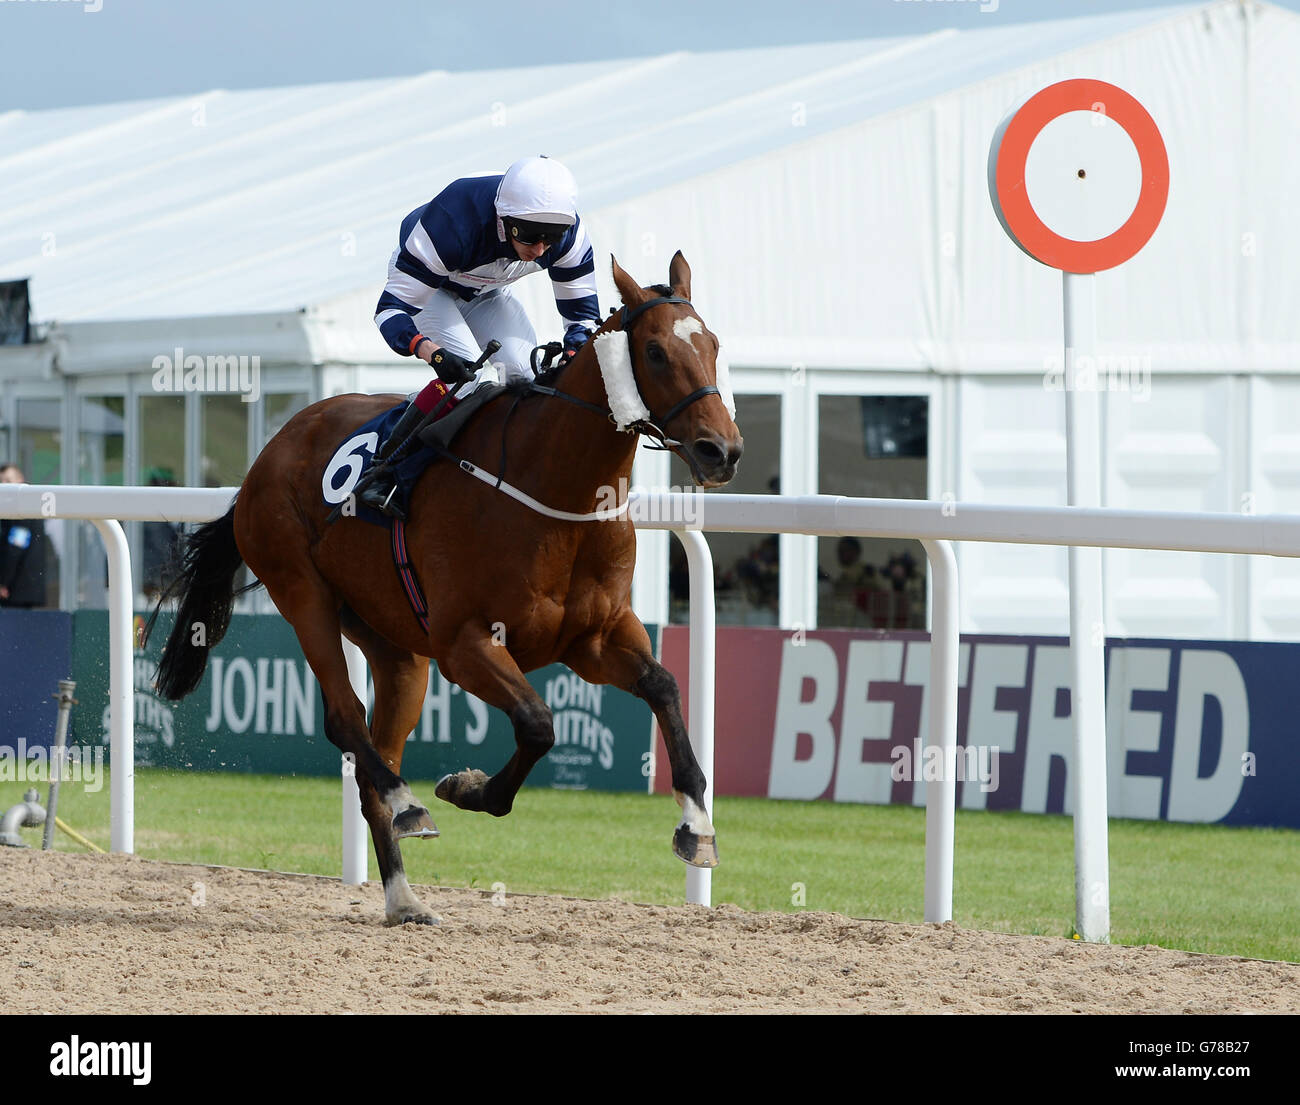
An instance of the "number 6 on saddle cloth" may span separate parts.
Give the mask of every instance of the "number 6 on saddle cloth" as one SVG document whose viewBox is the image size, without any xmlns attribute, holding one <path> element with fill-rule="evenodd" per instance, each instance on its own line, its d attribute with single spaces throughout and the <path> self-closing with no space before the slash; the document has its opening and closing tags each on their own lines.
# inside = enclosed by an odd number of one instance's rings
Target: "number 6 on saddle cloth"
<svg viewBox="0 0 1300 1105">
<path fill-rule="evenodd" d="M 334 507 L 327 520 L 331 525 L 343 514 L 350 514 L 376 525 L 387 526 L 391 518 L 362 504 L 356 494 L 382 471 L 394 479 L 393 497 L 397 501 L 400 517 L 404 518 L 411 488 L 422 471 L 439 455 L 438 446 L 444 451 L 472 413 L 504 390 L 504 386 L 484 383 L 463 400 L 456 393 L 473 380 L 472 376 L 454 389 L 444 389 L 442 397 L 389 457 L 376 461 L 376 454 L 382 442 L 387 440 L 408 409 L 409 402 L 399 404 L 361 427 L 338 447 L 321 477 L 324 501 Z M 436 439 L 430 442 L 433 452 L 413 448 L 434 423 L 441 423 Z M 472 367 L 476 373 L 501 346 L 493 339 Z"/>
</svg>

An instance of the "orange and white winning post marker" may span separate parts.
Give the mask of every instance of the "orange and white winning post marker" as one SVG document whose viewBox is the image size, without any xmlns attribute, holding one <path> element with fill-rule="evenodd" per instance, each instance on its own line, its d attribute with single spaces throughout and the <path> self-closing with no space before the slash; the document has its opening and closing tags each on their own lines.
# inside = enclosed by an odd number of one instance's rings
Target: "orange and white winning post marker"
<svg viewBox="0 0 1300 1105">
<path fill-rule="evenodd" d="M 1161 220 L 1168 195 L 1169 169 L 1165 146 L 1155 122 L 1138 101 L 1118 87 L 1098 80 L 1078 79 L 1056 83 L 1030 97 L 1001 123 L 994 135 L 988 165 L 990 195 L 999 220 L 1012 241 L 1033 258 L 1063 272 L 1064 359 L 1068 502 L 1071 507 L 1101 507 L 1100 379 L 1095 351 L 1095 273 L 1123 263 L 1145 246 Z M 1109 907 L 1104 666 L 1104 629 L 1101 549 L 1070 547 L 1069 554 L 1072 685 L 1071 710 L 1075 738 L 1073 779 L 1076 870 L 1076 930 L 1085 941 L 1103 942 L 1109 939 Z"/>
</svg>

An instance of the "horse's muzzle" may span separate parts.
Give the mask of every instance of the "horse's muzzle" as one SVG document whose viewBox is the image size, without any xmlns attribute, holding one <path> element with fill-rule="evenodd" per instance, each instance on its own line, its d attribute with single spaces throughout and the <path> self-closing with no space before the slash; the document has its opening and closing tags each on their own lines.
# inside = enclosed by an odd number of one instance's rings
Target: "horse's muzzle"
<svg viewBox="0 0 1300 1105">
<path fill-rule="evenodd" d="M 702 487 L 714 487 L 724 485 L 734 478 L 739 460 L 743 452 L 743 439 L 738 435 L 733 439 L 727 439 L 712 431 L 704 431 L 683 450 L 691 467 L 695 481 Z"/>
</svg>

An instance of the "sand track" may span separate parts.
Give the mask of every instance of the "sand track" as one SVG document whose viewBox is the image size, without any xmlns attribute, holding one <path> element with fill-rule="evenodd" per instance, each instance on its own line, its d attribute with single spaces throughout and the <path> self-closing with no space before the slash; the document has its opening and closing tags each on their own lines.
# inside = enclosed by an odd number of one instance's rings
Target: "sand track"
<svg viewBox="0 0 1300 1105">
<path fill-rule="evenodd" d="M 1300 1012 L 1300 966 L 1149 948 L 1090 946 L 1059 939 L 983 933 L 945 925 L 906 925 L 811 912 L 791 914 L 511 895 L 495 903 L 489 892 L 421 887 L 418 894 L 443 920 L 440 927 L 384 927 L 381 887 L 353 888 L 333 879 L 153 862 L 130 856 L 92 856 L 0 850 L 0 984 L 10 1013 L 499 1012 L 1116 1012 L 1149 1013 Z"/>
</svg>

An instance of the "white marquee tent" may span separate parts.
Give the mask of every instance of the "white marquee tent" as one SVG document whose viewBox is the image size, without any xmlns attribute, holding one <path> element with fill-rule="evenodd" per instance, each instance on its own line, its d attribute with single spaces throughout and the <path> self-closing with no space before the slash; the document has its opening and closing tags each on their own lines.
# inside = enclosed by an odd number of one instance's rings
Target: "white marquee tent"
<svg viewBox="0 0 1300 1105">
<path fill-rule="evenodd" d="M 727 347 L 738 392 L 780 397 L 779 476 L 786 493 L 852 490 L 818 484 L 819 413 L 834 395 L 924 395 L 930 400 L 926 495 L 960 501 L 1065 502 L 1063 397 L 1043 384 L 1061 341 L 1060 276 L 1023 256 L 1005 237 L 988 202 L 985 161 L 994 126 L 1019 100 L 1055 80 L 1087 75 L 1116 83 L 1142 100 L 1163 131 L 1171 166 L 1170 204 L 1158 233 L 1133 262 L 1098 277 L 1099 347 L 1135 366 L 1134 389 L 1106 396 L 1104 497 L 1107 506 L 1300 512 L 1300 295 L 1293 258 L 1300 253 L 1300 214 L 1291 196 L 1300 162 L 1300 18 L 1268 3 L 1223 2 L 1013 26 L 973 18 L 970 30 L 824 45 L 706 53 L 237 92 L 42 112 L 0 112 L 0 280 L 28 277 L 44 343 L 0 350 L 4 422 L 14 427 L 16 397 L 147 387 L 152 358 L 166 352 L 256 355 L 321 396 L 344 390 L 409 390 L 423 381 L 383 345 L 370 319 L 400 218 L 452 179 L 543 151 L 570 165 L 598 254 L 613 253 L 643 283 L 661 280 L 676 248 L 692 262 L 696 305 Z M 1275 638 L 1300 636 L 1300 570 L 1290 564 L 1177 554 L 1107 553 L 1107 630 L 1113 634 Z M 961 549 L 963 628 L 977 632 L 1066 630 L 1065 550 L 983 546 Z M 816 624 L 815 540 L 788 536 L 781 544 L 781 622 Z M 644 617 L 664 620 L 667 536 L 645 534 L 636 597 Z M 559 329 L 544 279 L 517 284 L 544 337 Z M 667 482 L 666 460 L 644 455 L 638 478 Z M 602 305 L 613 305 L 612 283 L 603 277 Z"/>
</svg>

